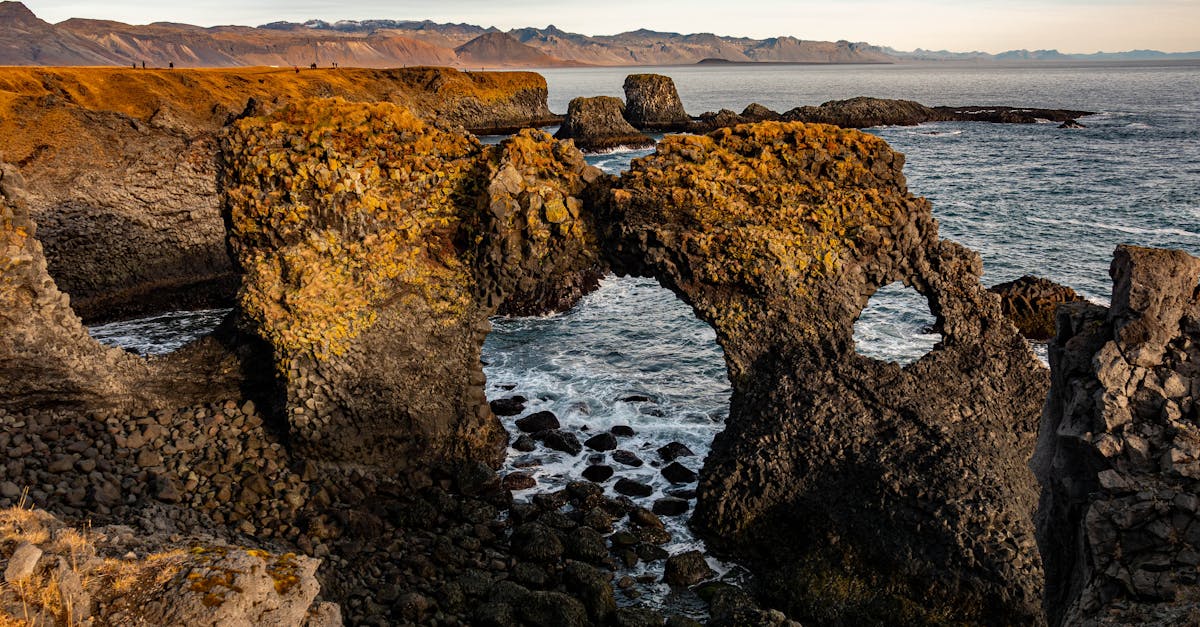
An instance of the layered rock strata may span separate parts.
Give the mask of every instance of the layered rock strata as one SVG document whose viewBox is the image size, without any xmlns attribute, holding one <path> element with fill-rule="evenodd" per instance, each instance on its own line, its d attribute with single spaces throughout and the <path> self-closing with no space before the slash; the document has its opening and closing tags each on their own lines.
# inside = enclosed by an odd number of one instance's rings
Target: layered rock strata
<svg viewBox="0 0 1200 627">
<path fill-rule="evenodd" d="M 691 125 L 691 119 L 685 111 L 672 79 L 666 76 L 654 74 L 632 74 L 627 76 L 623 86 L 626 104 L 624 114 L 625 119 L 633 126 L 640 130 L 661 131 L 676 131 L 687 130 Z"/>
<path fill-rule="evenodd" d="M 387 104 L 357 104 L 334 99 L 296 103 L 269 115 L 239 120 L 230 136 L 226 177 L 230 246 L 244 275 L 239 307 L 249 326 L 272 347 L 294 444 L 308 456 L 321 461 L 377 465 L 419 475 L 434 460 L 478 460 L 499 464 L 507 436 L 487 404 L 479 355 L 492 315 L 512 297 L 514 310 L 544 313 L 547 307 L 566 307 L 593 285 L 600 268 L 590 223 L 580 197 L 587 181 L 599 175 L 576 150 L 538 131 L 525 132 L 487 149 L 469 134 L 424 123 L 406 109 Z"/>
<path fill-rule="evenodd" d="M 625 106 L 620 99 L 610 96 L 577 97 L 570 102 L 567 117 L 555 135 L 556 139 L 571 139 L 579 149 L 586 151 L 599 151 L 622 147 L 635 148 L 654 146 L 654 140 L 635 129 L 625 118 Z"/>
<path fill-rule="evenodd" d="M 1055 312 L 1059 306 L 1066 303 L 1084 301 L 1083 297 L 1079 295 L 1071 288 L 1043 278 L 1028 276 L 1023 276 L 1016 280 L 991 286 L 988 290 L 1000 296 L 1002 311 L 1026 337 L 1032 340 L 1044 341 L 1053 338 L 1055 331 Z"/>
<path fill-rule="evenodd" d="M 1051 625 L 1173 625 L 1194 623 L 1200 614 L 1198 566 L 1200 561 L 1200 404 L 1200 260 L 1183 252 L 1119 246 L 1112 262 L 1113 295 L 1110 309 L 1087 303 L 1064 304 L 1057 313 L 1057 334 L 1049 348 L 1053 381 L 1042 419 L 1037 454 L 1031 464 L 1043 488 L 1038 517 L 1039 541 L 1046 569 L 1046 611 Z"/>
<path fill-rule="evenodd" d="M 901 172 L 903 157 L 872 136 L 822 125 L 767 123 L 718 131 L 710 135 L 667 137 L 655 154 L 635 161 L 610 191 L 602 219 L 615 271 L 659 278 L 713 327 L 725 352 L 733 393 L 727 429 L 717 437 L 703 470 L 693 523 L 717 550 L 745 560 L 757 574 L 766 600 L 798 619 L 830 624 L 969 622 L 988 624 L 1038 622 L 1042 573 L 1035 547 L 1032 519 L 1037 490 L 1024 462 L 1031 455 L 1047 376 L 1014 327 L 1003 318 L 997 298 L 980 285 L 981 262 L 975 253 L 939 237 L 927 202 L 908 193 Z M 852 325 L 876 288 L 902 280 L 927 298 L 944 340 L 919 362 L 903 368 L 856 354 Z"/>
<path fill-rule="evenodd" d="M 218 132 L 252 100 L 264 103 L 313 96 L 341 96 L 352 100 L 402 102 L 424 117 L 440 119 L 479 132 L 503 132 L 557 121 L 546 105 L 547 83 L 536 73 L 466 73 L 442 68 L 415 68 L 391 70 L 344 69 L 297 72 L 279 69 L 142 71 L 102 68 L 65 69 L 9 68 L 0 71 L 0 152 L 26 176 L 32 217 L 38 221 L 51 271 L 84 320 L 100 320 L 168 309 L 231 304 L 238 282 L 225 247 L 217 186 Z"/>
</svg>

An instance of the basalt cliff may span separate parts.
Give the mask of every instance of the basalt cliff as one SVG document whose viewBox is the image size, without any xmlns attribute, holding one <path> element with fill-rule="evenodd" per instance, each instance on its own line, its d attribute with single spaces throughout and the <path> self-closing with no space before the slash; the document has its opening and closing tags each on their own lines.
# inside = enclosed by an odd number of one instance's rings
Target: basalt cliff
<svg viewBox="0 0 1200 627">
<path fill-rule="evenodd" d="M 939 236 L 928 202 L 908 192 L 899 155 L 873 135 L 821 124 L 767 122 L 666 139 L 618 178 L 588 167 L 575 146 L 527 129 L 493 146 L 397 97 L 308 98 L 293 93 L 240 109 L 225 132 L 211 134 L 211 186 L 229 271 L 238 288 L 234 311 L 216 334 L 167 356 L 149 359 L 103 348 L 86 335 L 38 241 L 38 180 L 6 167 L 2 180 L 0 443 L 0 507 L 30 500 L 70 520 L 128 524 L 164 543 L 172 537 L 199 550 L 231 544 L 319 558 L 316 582 L 287 604 L 287 616 L 328 614 L 330 600 L 352 624 L 459 622 L 498 625 L 664 624 L 664 612 L 615 601 L 614 571 L 664 560 L 666 584 L 686 587 L 712 576 L 699 553 L 666 554 L 664 524 L 635 491 L 613 495 L 610 477 L 588 477 L 520 503 L 494 470 L 510 441 L 485 396 L 479 353 L 494 312 L 536 314 L 568 307 L 606 271 L 657 278 L 717 331 L 733 390 L 729 419 L 700 474 L 692 523 L 714 550 L 751 570 L 750 594 L 719 587 L 705 592 L 715 624 L 1042 624 L 1063 624 L 1134 604 L 1189 607 L 1187 499 L 1194 411 L 1195 260 L 1182 254 L 1119 250 L 1112 314 L 1081 304 L 1061 309 L 1053 382 L 1002 310 L 1000 297 L 981 287 L 979 256 Z M 857 354 L 851 327 L 875 290 L 898 280 L 925 296 L 943 341 L 906 368 Z M 524 421 L 542 442 L 579 456 L 583 447 L 546 415 Z M 0 545 L 8 565 L 24 563 L 46 543 Z M 200 569 L 188 592 L 233 589 Z M 227 556 L 231 565 L 276 563 L 256 552 Z M 206 599 L 232 612 L 240 596 Z M 61 577 L 44 565 L 28 576 Z M 97 115 L 79 106 L 63 117 Z"/>
</svg>

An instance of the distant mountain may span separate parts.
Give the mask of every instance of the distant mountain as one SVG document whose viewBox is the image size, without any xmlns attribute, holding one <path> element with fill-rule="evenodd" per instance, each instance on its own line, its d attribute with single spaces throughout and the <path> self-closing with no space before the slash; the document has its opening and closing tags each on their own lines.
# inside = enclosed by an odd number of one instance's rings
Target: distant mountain
<svg viewBox="0 0 1200 627">
<path fill-rule="evenodd" d="M 811 41 L 782 36 L 762 40 L 705 33 L 688 34 L 640 29 L 614 35 L 594 36 L 566 32 L 554 26 L 515 29 L 507 32 L 475 25 L 406 20 L 274 22 L 257 27 L 237 26 L 202 27 L 170 23 L 131 25 L 113 21 L 74 18 L 54 25 L 39 19 L 20 2 L 0 1 L 0 65 L 125 65 L 145 63 L 152 66 L 213 67 L 254 65 L 305 66 L 310 64 L 373 67 L 432 65 L 467 67 L 540 67 L 586 65 L 671 65 L 720 62 L 873 63 L 960 61 L 1164 60 L 1200 58 L 1200 53 L 1164 53 L 1147 49 L 1118 53 L 1064 54 L 1054 50 L 1017 50 L 996 54 L 921 50 L 907 52 L 863 43 Z"/>
</svg>

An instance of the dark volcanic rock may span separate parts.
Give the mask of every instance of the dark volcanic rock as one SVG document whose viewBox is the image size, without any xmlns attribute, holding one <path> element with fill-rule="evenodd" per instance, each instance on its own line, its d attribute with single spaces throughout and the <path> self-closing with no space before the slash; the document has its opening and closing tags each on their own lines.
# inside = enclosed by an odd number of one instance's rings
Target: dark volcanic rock
<svg viewBox="0 0 1200 627">
<path fill-rule="evenodd" d="M 511 416 L 519 414 L 525 410 L 526 398 L 520 395 L 491 401 L 489 404 L 494 414 L 498 416 Z"/>
<path fill-rule="evenodd" d="M 1016 280 L 993 286 L 988 290 L 1000 296 L 1002 311 L 1026 337 L 1032 340 L 1047 340 L 1053 337 L 1055 332 L 1055 311 L 1061 304 L 1085 300 L 1072 289 L 1043 278 L 1024 276 Z"/>
<path fill-rule="evenodd" d="M 684 499 L 670 496 L 655 500 L 652 510 L 654 514 L 665 516 L 675 516 L 683 514 L 687 512 L 690 506 L 688 501 Z"/>
<path fill-rule="evenodd" d="M 697 474 L 693 471 L 676 462 L 673 462 L 661 470 L 661 474 L 673 484 L 685 484 L 697 481 Z"/>
<path fill-rule="evenodd" d="M 518 419 L 515 423 L 519 430 L 528 433 L 535 433 L 560 428 L 560 424 L 555 414 L 549 411 L 540 411 Z"/>
<path fill-rule="evenodd" d="M 615 425 L 609 431 L 614 435 L 620 437 L 632 437 L 635 433 L 634 429 L 627 425 Z"/>
<path fill-rule="evenodd" d="M 672 462 L 680 457 L 688 457 L 696 455 L 687 446 L 679 442 L 671 442 L 657 449 L 657 453 L 664 462 Z"/>
<path fill-rule="evenodd" d="M 929 203 L 908 193 L 901 170 L 904 159 L 875 136 L 825 125 L 766 122 L 717 131 L 707 136 L 672 136 L 661 141 L 655 154 L 635 161 L 609 192 L 610 204 L 598 207 L 615 272 L 658 278 L 718 331 L 733 387 L 730 416 L 705 463 L 692 522 L 713 548 L 744 560 L 757 577 L 764 600 L 798 619 L 849 624 L 945 621 L 988 622 L 998 615 L 1014 622 L 1036 622 L 1040 614 L 1041 571 L 1032 522 L 1037 490 L 1024 462 L 1031 454 L 1048 375 L 1000 309 L 998 298 L 979 285 L 980 257 L 960 245 L 939 239 Z M 945 341 L 923 359 L 905 368 L 856 353 L 852 325 L 876 289 L 902 279 L 927 298 Z"/>
<path fill-rule="evenodd" d="M 614 490 L 620 494 L 628 496 L 647 497 L 653 493 L 653 488 L 647 484 L 626 478 L 620 478 L 614 486 Z"/>
<path fill-rule="evenodd" d="M 613 467 L 606 465 L 590 465 L 582 471 L 582 476 L 586 479 L 598 483 L 603 482 L 612 477 L 614 473 Z"/>
<path fill-rule="evenodd" d="M 518 614 L 525 623 L 539 627 L 583 627 L 588 624 L 588 617 L 587 608 L 578 600 L 565 594 L 557 592 L 535 592 L 528 595 L 516 609 Z"/>
<path fill-rule="evenodd" d="M 997 123 L 1006 123 L 1029 124 L 1036 123 L 1040 120 L 1047 120 L 1059 122 L 1075 121 L 1077 118 L 1095 114 L 1087 111 L 1001 106 L 972 106 L 958 107 L 940 106 L 932 108 L 937 114 L 937 119 L 943 121 L 977 121 Z"/>
<path fill-rule="evenodd" d="M 502 481 L 502 485 L 505 489 L 512 490 L 522 490 L 531 488 L 537 485 L 537 481 L 530 473 L 522 472 L 512 472 L 505 476 Z"/>
<path fill-rule="evenodd" d="M 938 115 L 933 109 L 912 101 L 884 99 L 865 97 L 857 97 L 846 100 L 828 101 L 818 107 L 806 106 L 794 108 L 783 114 L 783 118 L 788 121 L 812 122 L 832 124 L 846 128 L 864 128 L 887 125 L 911 126 L 938 119 Z"/>
<path fill-rule="evenodd" d="M 615 449 L 617 445 L 616 437 L 611 433 L 600 433 L 586 440 L 584 444 L 590 449 L 598 451 L 607 451 Z"/>
<path fill-rule="evenodd" d="M 691 123 L 691 119 L 685 112 L 672 79 L 666 76 L 655 74 L 633 74 L 627 76 L 624 83 L 625 103 L 624 118 L 633 126 L 640 130 L 663 131 L 678 131 L 687 129 Z"/>
<path fill-rule="evenodd" d="M 613 461 L 627 466 L 640 467 L 645 463 L 636 454 L 630 451 L 622 449 L 614 450 L 611 456 Z"/>
<path fill-rule="evenodd" d="M 574 455 L 581 453 L 583 448 L 574 433 L 557 429 L 541 432 L 537 435 L 548 448 Z"/>
<path fill-rule="evenodd" d="M 511 540 L 513 552 L 520 557 L 536 562 L 550 562 L 562 556 L 564 552 L 564 547 L 562 541 L 556 533 L 544 525 L 537 523 L 527 523 L 518 527 L 513 533 Z"/>
<path fill-rule="evenodd" d="M 577 148 L 586 151 L 599 151 L 619 147 L 640 148 L 654 145 L 654 140 L 639 132 L 623 118 L 624 106 L 620 99 L 609 96 L 599 96 L 590 98 L 578 97 L 570 102 L 567 117 L 555 135 L 556 139 L 573 139 Z"/>
<path fill-rule="evenodd" d="M 751 122 L 774 121 L 781 121 L 782 115 L 758 103 L 752 103 L 744 109 L 740 115 L 744 119 Z"/>
<path fill-rule="evenodd" d="M 516 438 L 511 445 L 515 450 L 523 452 L 530 452 L 536 449 L 536 442 L 529 434 L 522 434 Z"/>
<path fill-rule="evenodd" d="M 672 556 L 667 559 L 663 581 L 673 586 L 690 586 L 716 575 L 705 561 L 703 554 L 699 551 L 689 551 L 681 554 Z"/>
<path fill-rule="evenodd" d="M 1046 610 L 1051 625 L 1193 624 L 1200 609 L 1196 596 L 1196 564 L 1200 562 L 1200 498 L 1196 497 L 1200 474 L 1199 399 L 1200 393 L 1200 260 L 1183 252 L 1119 246 L 1110 270 L 1113 281 L 1112 306 L 1108 309 L 1088 303 L 1065 304 L 1057 312 L 1057 334 L 1049 347 L 1052 383 L 1041 426 L 1037 452 L 1031 464 L 1043 488 L 1038 514 L 1038 538 L 1046 570 Z"/>
</svg>

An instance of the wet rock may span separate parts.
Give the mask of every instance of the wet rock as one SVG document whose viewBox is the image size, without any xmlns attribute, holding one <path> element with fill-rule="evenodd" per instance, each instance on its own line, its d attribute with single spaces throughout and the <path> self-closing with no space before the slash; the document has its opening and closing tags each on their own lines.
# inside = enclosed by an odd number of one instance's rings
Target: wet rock
<svg viewBox="0 0 1200 627">
<path fill-rule="evenodd" d="M 659 448 L 656 451 L 661 459 L 666 462 L 671 462 L 681 457 L 688 457 L 696 455 L 687 446 L 679 442 L 671 442 Z"/>
<path fill-rule="evenodd" d="M 590 449 L 598 451 L 607 451 L 615 449 L 617 445 L 616 437 L 611 433 L 600 433 L 590 438 L 584 442 L 584 445 Z"/>
<path fill-rule="evenodd" d="M 665 619 L 662 614 L 654 610 L 648 608 L 634 607 L 625 607 L 617 610 L 614 623 L 620 627 L 662 627 Z"/>
<path fill-rule="evenodd" d="M 683 484 L 692 483 L 697 480 L 697 474 L 693 471 L 683 466 L 677 462 L 673 462 L 661 470 L 661 474 L 673 484 Z"/>
<path fill-rule="evenodd" d="M 665 490 L 665 493 L 670 496 L 686 500 L 691 500 L 696 498 L 697 492 L 695 488 L 673 488 Z"/>
<path fill-rule="evenodd" d="M 566 556 L 591 563 L 598 563 L 608 556 L 608 549 L 604 539 L 597 530 L 587 527 L 580 527 L 567 534 L 565 545 Z"/>
<path fill-rule="evenodd" d="M 1069 119 L 1061 123 L 1057 128 L 1064 129 L 1079 129 L 1086 128 L 1086 126 L 1073 119 Z"/>
<path fill-rule="evenodd" d="M 564 571 L 564 582 L 575 598 L 579 599 L 587 610 L 589 618 L 596 623 L 604 623 L 617 609 L 611 585 L 600 571 L 583 563 L 573 561 L 568 563 Z"/>
<path fill-rule="evenodd" d="M 537 562 L 550 562 L 562 556 L 564 548 L 559 536 L 550 529 L 540 523 L 526 523 L 518 527 L 513 533 L 511 540 L 513 552 L 520 557 Z"/>
<path fill-rule="evenodd" d="M 716 575 L 705 561 L 703 555 L 700 551 L 689 551 L 681 554 L 672 556 L 667 559 L 663 581 L 673 586 L 690 586 Z"/>
<path fill-rule="evenodd" d="M 489 404 L 494 414 L 504 417 L 511 416 L 519 414 L 525 410 L 526 398 L 519 395 L 492 401 Z"/>
<path fill-rule="evenodd" d="M 515 491 L 529 489 L 536 486 L 537 482 L 532 474 L 523 472 L 512 472 L 505 476 L 502 482 L 502 486 L 506 489 Z"/>
<path fill-rule="evenodd" d="M 533 452 L 536 448 L 536 443 L 534 439 L 527 434 L 522 434 L 515 439 L 511 445 L 515 450 L 523 452 Z"/>
<path fill-rule="evenodd" d="M 610 428 L 610 433 L 618 437 L 631 437 L 635 435 L 635 430 L 631 427 L 627 425 L 616 425 Z"/>
<path fill-rule="evenodd" d="M 670 553 L 661 547 L 653 544 L 643 543 L 637 545 L 636 550 L 638 558 L 645 562 L 654 562 L 664 560 L 670 557 Z"/>
<path fill-rule="evenodd" d="M 580 150 L 589 151 L 598 151 L 620 147 L 638 148 L 654 146 L 654 140 L 641 133 L 627 122 L 624 117 L 625 105 L 619 98 L 607 96 L 577 97 L 569 103 L 567 117 L 554 136 L 558 139 L 572 139 Z"/>
<path fill-rule="evenodd" d="M 988 290 L 1000 296 L 1002 311 L 1017 327 L 1024 336 L 1032 340 L 1046 341 L 1055 335 L 1055 311 L 1060 305 L 1070 302 L 1077 302 L 1085 300 L 1069 287 L 1057 284 L 1046 279 L 1030 276 L 1024 276 L 1016 280 L 993 286 Z"/>
<path fill-rule="evenodd" d="M 1200 259 L 1181 251 L 1122 246 L 1117 247 L 1110 270 L 1114 288 L 1109 309 L 1088 303 L 1068 303 L 1057 308 L 1057 334 L 1049 345 L 1052 382 L 1031 466 L 1043 488 L 1038 513 L 1038 541 L 1045 565 L 1047 617 L 1050 625 L 1119 624 L 1185 624 L 1194 620 L 1196 602 L 1188 596 L 1195 585 L 1195 569 L 1200 559 L 1200 501 L 1194 495 L 1195 480 L 1200 478 L 1200 446 L 1196 428 L 1200 349 Z"/>
<path fill-rule="evenodd" d="M 590 465 L 582 471 L 582 476 L 586 479 L 597 483 L 601 483 L 607 480 L 613 476 L 614 472 L 613 467 L 606 465 Z"/>
<path fill-rule="evenodd" d="M 642 466 L 644 463 L 636 454 L 630 451 L 622 449 L 614 450 L 611 456 L 613 461 L 627 466 L 638 467 Z"/>
<path fill-rule="evenodd" d="M 664 529 L 664 524 L 654 512 L 642 507 L 635 507 L 629 511 L 629 519 L 631 523 L 639 527 L 659 529 Z"/>
<path fill-rule="evenodd" d="M 684 109 L 672 79 L 666 76 L 655 74 L 633 74 L 627 76 L 624 82 L 625 103 L 624 116 L 632 126 L 642 130 L 663 131 L 678 131 L 688 129 L 692 121 Z"/>
<path fill-rule="evenodd" d="M 655 500 L 652 510 L 655 514 L 662 516 L 676 516 L 684 514 L 689 510 L 690 506 L 689 502 L 684 499 L 670 496 Z"/>
<path fill-rule="evenodd" d="M 630 403 L 640 403 L 649 402 L 653 400 L 649 396 L 643 395 L 637 394 L 639 395 L 632 395 L 619 399 L 623 402 Z"/>
<path fill-rule="evenodd" d="M 547 431 L 539 432 L 538 436 L 548 448 L 567 453 L 571 455 L 577 455 L 582 452 L 583 448 L 574 433 L 557 429 Z"/>
<path fill-rule="evenodd" d="M 540 411 L 516 420 L 516 426 L 522 431 L 528 433 L 534 433 L 557 429 L 561 427 L 556 415 L 549 411 Z"/>
<path fill-rule="evenodd" d="M 653 493 L 653 489 L 650 485 L 626 478 L 620 478 L 614 486 L 614 490 L 620 494 L 628 496 L 645 497 L 649 496 Z"/>
<path fill-rule="evenodd" d="M 526 623 L 540 627 L 583 627 L 588 624 L 588 611 L 581 602 L 565 594 L 556 592 L 533 592 L 528 595 L 516 609 L 519 617 Z"/>
</svg>

